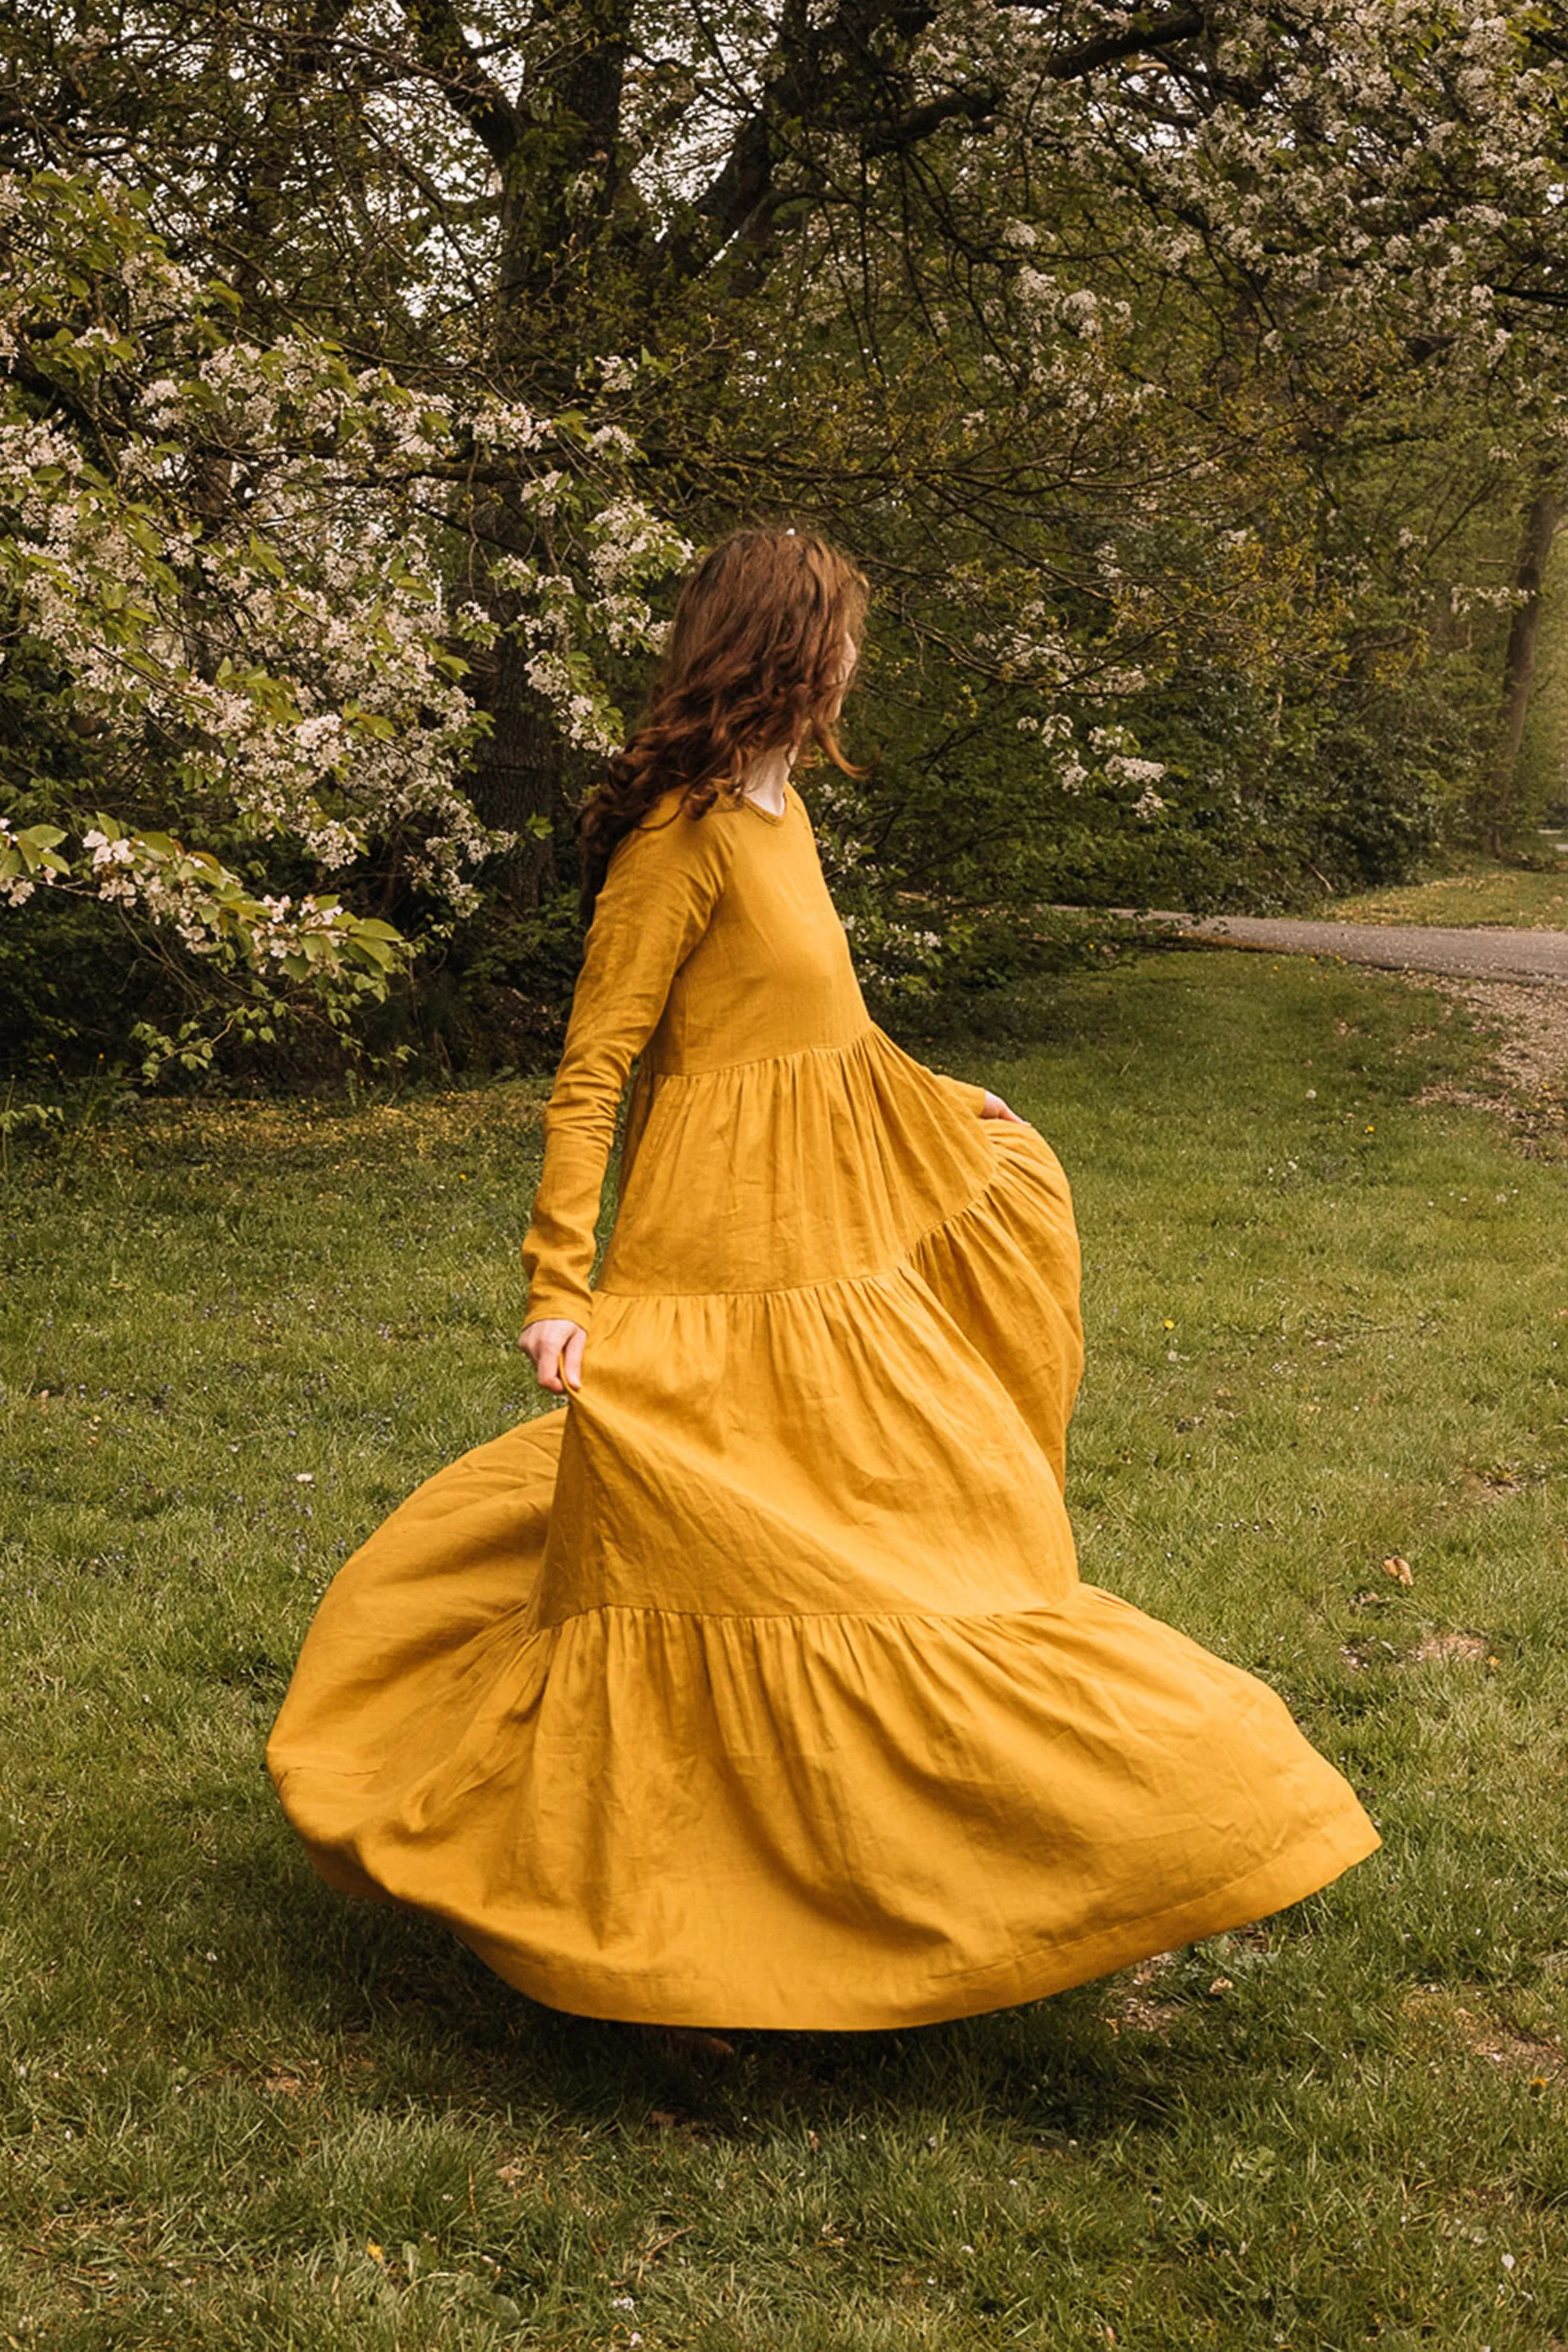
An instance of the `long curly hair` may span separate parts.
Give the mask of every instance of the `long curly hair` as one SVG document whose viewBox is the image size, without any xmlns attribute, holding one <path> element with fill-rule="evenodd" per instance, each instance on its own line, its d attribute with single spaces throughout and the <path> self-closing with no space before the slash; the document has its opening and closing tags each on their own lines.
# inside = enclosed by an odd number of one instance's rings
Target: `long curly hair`
<svg viewBox="0 0 1568 2352">
<path fill-rule="evenodd" d="M 615 846 L 673 783 L 685 786 L 680 805 L 692 816 L 704 816 L 718 800 L 738 801 L 745 772 L 762 753 L 793 744 L 814 745 L 846 775 L 862 775 L 839 745 L 835 721 L 845 688 L 841 661 L 846 634 L 858 652 L 868 593 L 868 581 L 849 558 L 817 534 L 788 529 L 746 528 L 722 537 L 687 576 L 681 587 L 654 683 L 639 723 L 580 810 L 576 823 L 583 877 L 578 908 L 586 924 Z"/>
</svg>

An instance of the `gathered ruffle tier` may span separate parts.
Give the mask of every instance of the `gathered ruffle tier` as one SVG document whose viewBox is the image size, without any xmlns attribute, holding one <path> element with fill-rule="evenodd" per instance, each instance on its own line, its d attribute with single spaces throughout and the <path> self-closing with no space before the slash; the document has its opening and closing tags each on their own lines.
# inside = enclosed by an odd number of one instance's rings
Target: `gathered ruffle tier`
<svg viewBox="0 0 1568 2352">
<path fill-rule="evenodd" d="M 610 1294 L 736 1294 L 781 1289 L 890 1271 L 926 1234 L 980 1196 L 994 1172 L 985 1121 L 957 1113 L 956 1086 L 915 1060 L 864 1014 L 847 1038 L 758 1059 L 638 1073 L 628 1111 L 615 1225 L 595 1285 L 595 1308 Z"/>
<path fill-rule="evenodd" d="M 542 2001 L 584 2015 L 721 2027 L 873 2028 L 959 2016 L 1038 1996 L 1283 1906 L 1373 1850 L 1378 1837 L 1351 1790 L 1268 1686 L 1079 1576 L 1062 1492 L 1065 1431 L 1082 1366 L 1077 1234 L 1061 1164 L 1033 1127 L 973 1117 L 945 1082 L 870 1029 L 837 1047 L 651 1082 L 629 1134 L 619 1213 L 596 1293 L 582 1389 L 567 1403 L 473 1449 L 425 1482 L 344 1564 L 316 1614 L 268 1753 L 285 1805 L 323 1875 L 342 1889 L 440 1914 L 500 1976 Z"/>
</svg>

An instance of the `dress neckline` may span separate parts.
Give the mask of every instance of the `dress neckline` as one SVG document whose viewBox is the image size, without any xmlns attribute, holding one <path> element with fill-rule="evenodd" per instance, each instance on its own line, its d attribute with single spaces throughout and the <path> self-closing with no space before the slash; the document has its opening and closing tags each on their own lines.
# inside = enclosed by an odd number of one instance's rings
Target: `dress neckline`
<svg viewBox="0 0 1568 2352">
<path fill-rule="evenodd" d="M 743 804 L 765 822 L 773 824 L 782 824 L 790 813 L 790 807 L 795 795 L 795 789 L 792 783 L 785 782 L 785 801 L 784 808 L 778 811 L 772 811 L 764 807 L 749 794 L 743 792 L 741 796 Z"/>
</svg>

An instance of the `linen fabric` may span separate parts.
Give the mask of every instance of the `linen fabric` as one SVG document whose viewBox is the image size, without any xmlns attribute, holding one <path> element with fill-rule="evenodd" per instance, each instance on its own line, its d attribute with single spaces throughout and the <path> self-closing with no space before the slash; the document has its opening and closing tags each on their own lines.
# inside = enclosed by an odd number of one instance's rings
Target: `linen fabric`
<svg viewBox="0 0 1568 2352">
<path fill-rule="evenodd" d="M 868 1018 L 804 800 L 792 783 L 781 814 L 747 800 L 690 817 L 672 787 L 615 850 L 594 913 L 545 1123 L 545 1157 L 524 1249 L 528 1320 L 567 1316 L 588 1329 L 580 1389 L 428 1477 L 348 1559 L 317 1609 L 267 1749 L 279 1797 L 318 1870 L 335 1888 L 437 1913 L 505 1979 L 546 2004 L 590 2016 L 716 2027 L 881 2028 L 953 2017 L 1027 2000 L 1278 1909 L 1327 1883 L 1380 1843 L 1359 1800 L 1267 1685 L 1079 1575 L 1064 1495 L 1067 1431 L 1083 1367 L 1079 1249 L 1068 1178 L 1034 1126 L 980 1116 L 985 1090 L 928 1069 Z M 595 1284 L 595 1225 L 618 1108 L 632 1065 L 614 1227 Z"/>
</svg>

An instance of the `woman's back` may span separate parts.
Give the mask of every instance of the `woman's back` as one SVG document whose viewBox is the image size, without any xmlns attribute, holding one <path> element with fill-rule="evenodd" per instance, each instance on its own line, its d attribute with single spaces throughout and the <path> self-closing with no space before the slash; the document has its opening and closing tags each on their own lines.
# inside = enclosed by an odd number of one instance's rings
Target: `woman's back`
<svg viewBox="0 0 1568 2352">
<path fill-rule="evenodd" d="M 582 1369 L 566 1402 L 475 1447 L 428 1480 L 347 1561 L 318 1610 L 268 1751 L 284 1803 L 326 1877 L 439 1912 L 506 1979 L 546 2002 L 590 2015 L 691 2025 L 852 2028 L 909 2024 L 1022 2001 L 1265 1914 L 1321 1886 L 1379 1842 L 1355 1795 L 1266 1685 L 1079 1574 L 1065 1495 L 1067 1433 L 1083 1361 L 1078 1240 L 1068 1180 L 1046 1139 L 984 1089 L 929 1071 L 869 1020 L 799 794 L 774 814 L 747 801 L 693 818 L 660 793 L 645 829 L 617 838 L 605 869 L 546 1120 L 546 1155 L 525 1247 L 531 1322 Z M 679 740 L 687 772 L 717 776 L 749 747 L 770 756 L 809 722 L 826 743 L 854 606 L 842 558 L 803 535 L 751 531 L 717 549 L 681 593 L 666 677 L 600 811 L 605 839 Z M 596 1227 L 616 1111 L 635 1060 L 616 1220 L 595 1286 Z"/>
<path fill-rule="evenodd" d="M 773 819 L 749 801 L 691 819 L 667 794 L 656 813 L 669 831 L 626 840 L 615 856 L 596 919 L 612 926 L 605 961 L 623 980 L 599 1023 L 591 1014 L 576 1025 L 547 1116 L 580 1117 L 584 1089 L 615 1085 L 616 1064 L 595 1052 L 601 1027 L 619 1022 L 627 975 L 658 950 L 649 907 L 685 881 L 688 867 L 715 866 L 714 896 L 702 931 L 669 981 L 666 1009 L 644 1048 L 627 1111 L 616 1218 L 596 1287 L 599 1293 L 747 1293 L 888 1272 L 924 1234 L 968 1204 L 992 1176 L 993 1155 L 975 1113 L 980 1090 L 942 1078 L 902 1052 L 870 1018 L 823 873 L 807 807 L 792 784 L 783 817 Z"/>
</svg>

